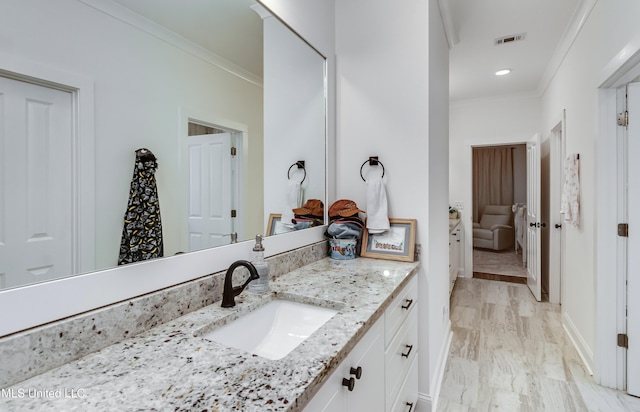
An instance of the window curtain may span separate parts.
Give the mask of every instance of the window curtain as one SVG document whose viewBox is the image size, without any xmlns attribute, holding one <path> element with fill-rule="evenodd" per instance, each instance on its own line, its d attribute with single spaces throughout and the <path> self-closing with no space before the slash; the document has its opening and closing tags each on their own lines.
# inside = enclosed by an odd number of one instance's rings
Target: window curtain
<svg viewBox="0 0 640 412">
<path fill-rule="evenodd" d="M 512 205 L 514 200 L 513 185 L 514 176 L 513 167 L 513 157 L 511 147 L 489 147 L 485 148 L 473 148 L 472 154 L 473 176 L 473 222 L 479 222 L 486 205 Z"/>
</svg>

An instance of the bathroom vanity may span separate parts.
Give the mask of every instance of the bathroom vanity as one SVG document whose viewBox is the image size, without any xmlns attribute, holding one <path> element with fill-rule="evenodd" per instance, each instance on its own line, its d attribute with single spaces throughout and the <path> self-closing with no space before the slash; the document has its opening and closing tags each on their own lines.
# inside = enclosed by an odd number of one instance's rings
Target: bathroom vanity
<svg viewBox="0 0 640 412">
<path fill-rule="evenodd" d="M 360 258 L 346 261 L 325 258 L 280 276 L 271 282 L 272 292 L 267 295 L 244 292 L 236 298 L 235 308 L 222 308 L 219 301 L 109 346 L 99 351 L 3 389 L 5 396 L 0 398 L 0 410 L 163 410 L 264 411 L 364 410 L 358 404 L 375 399 L 375 406 L 365 410 L 409 410 L 409 404 L 417 402 L 417 271 L 419 264 Z M 202 333 L 228 323 L 274 299 L 282 299 L 334 309 L 338 312 L 287 355 L 277 360 L 271 360 L 203 338 Z M 350 374 L 351 368 L 361 368 L 360 379 Z M 338 405 L 327 410 L 326 405 Z"/>
</svg>

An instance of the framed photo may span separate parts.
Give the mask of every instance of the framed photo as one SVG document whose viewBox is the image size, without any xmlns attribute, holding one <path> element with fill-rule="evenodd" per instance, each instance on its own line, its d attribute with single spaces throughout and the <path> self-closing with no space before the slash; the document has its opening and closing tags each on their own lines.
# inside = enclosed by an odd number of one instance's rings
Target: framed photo
<svg viewBox="0 0 640 412">
<path fill-rule="evenodd" d="M 293 231 L 293 229 L 282 224 L 281 219 L 281 214 L 270 214 L 267 228 L 266 232 L 266 236 L 270 236 Z"/>
<path fill-rule="evenodd" d="M 415 260 L 415 243 L 417 219 L 408 219 L 390 218 L 390 229 L 384 233 L 378 234 L 370 234 L 366 228 L 364 229 L 362 245 L 361 256 L 365 257 L 412 262 Z"/>
</svg>

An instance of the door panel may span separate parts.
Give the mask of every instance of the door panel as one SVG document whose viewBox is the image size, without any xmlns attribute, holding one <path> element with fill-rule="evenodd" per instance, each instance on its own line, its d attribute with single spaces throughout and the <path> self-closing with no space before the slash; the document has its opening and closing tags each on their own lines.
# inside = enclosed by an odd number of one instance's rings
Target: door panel
<svg viewBox="0 0 640 412">
<path fill-rule="evenodd" d="M 231 216 L 232 202 L 231 177 L 231 135 L 227 133 L 192 136 L 189 137 L 189 250 L 193 251 L 227 244 L 231 241 L 229 235 L 233 230 L 233 224 Z"/>
<path fill-rule="evenodd" d="M 628 213 L 629 233 L 627 254 L 628 258 L 627 275 L 627 331 L 629 346 L 627 353 L 627 392 L 633 395 L 640 396 L 640 299 L 637 299 L 640 295 L 640 236 L 637 235 L 640 228 L 640 162 L 631 160 L 628 164 Z M 628 87 L 628 105 L 627 109 L 629 113 L 628 138 L 628 159 L 637 159 L 640 154 L 640 83 L 630 83 Z"/>
<path fill-rule="evenodd" d="M 537 301 L 541 301 L 541 257 L 540 253 L 541 247 L 541 238 L 540 234 L 541 230 L 540 213 L 541 208 L 540 201 L 541 182 L 540 169 L 540 135 L 536 134 L 527 144 L 527 249 L 527 284 Z"/>
<path fill-rule="evenodd" d="M 0 199 L 0 287 L 11 287 L 53 279 L 74 272 L 72 234 L 73 226 L 72 189 L 72 97 L 70 93 L 16 80 L 0 77 L 0 191 L 5 197 Z"/>
</svg>

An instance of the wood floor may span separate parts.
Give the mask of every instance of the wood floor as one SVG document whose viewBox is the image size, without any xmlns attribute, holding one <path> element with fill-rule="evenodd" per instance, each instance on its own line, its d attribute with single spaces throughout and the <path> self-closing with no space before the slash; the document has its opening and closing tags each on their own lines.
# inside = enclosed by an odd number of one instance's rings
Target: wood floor
<svg viewBox="0 0 640 412">
<path fill-rule="evenodd" d="M 534 300 L 526 285 L 479 279 L 458 278 L 451 299 L 451 317 L 453 337 L 437 408 L 437 412 L 490 411 L 551 411 L 555 412 L 576 411 L 640 411 L 640 399 L 595 384 L 582 362 L 562 327 L 560 306 Z"/>
</svg>

